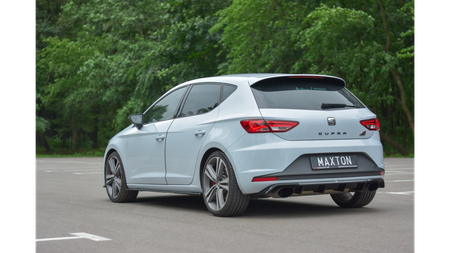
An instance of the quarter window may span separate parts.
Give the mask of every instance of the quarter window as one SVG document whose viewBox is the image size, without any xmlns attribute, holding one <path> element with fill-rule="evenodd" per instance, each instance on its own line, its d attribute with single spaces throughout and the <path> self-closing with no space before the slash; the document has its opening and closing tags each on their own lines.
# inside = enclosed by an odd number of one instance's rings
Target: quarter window
<svg viewBox="0 0 450 253">
<path fill-rule="evenodd" d="M 236 86 L 232 85 L 223 85 L 222 98 L 221 102 L 222 102 L 232 94 L 237 88 Z"/>
</svg>

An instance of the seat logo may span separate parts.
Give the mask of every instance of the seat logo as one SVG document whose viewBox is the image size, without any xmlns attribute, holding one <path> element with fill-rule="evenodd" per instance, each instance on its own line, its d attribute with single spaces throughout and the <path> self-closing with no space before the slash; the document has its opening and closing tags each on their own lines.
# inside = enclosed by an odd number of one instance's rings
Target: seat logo
<svg viewBox="0 0 450 253">
<path fill-rule="evenodd" d="M 327 119 L 329 127 L 330 126 L 335 126 L 336 125 L 336 121 L 334 117 L 328 117 Z"/>
</svg>

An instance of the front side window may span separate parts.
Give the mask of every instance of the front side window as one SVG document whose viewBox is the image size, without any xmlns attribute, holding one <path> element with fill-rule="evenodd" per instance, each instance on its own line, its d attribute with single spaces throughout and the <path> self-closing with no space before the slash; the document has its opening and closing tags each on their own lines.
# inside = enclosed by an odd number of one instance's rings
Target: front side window
<svg viewBox="0 0 450 253">
<path fill-rule="evenodd" d="M 167 120 L 174 118 L 176 110 L 186 90 L 186 87 L 183 87 L 172 92 L 166 96 L 148 110 L 144 115 L 144 124 L 150 123 Z"/>
<path fill-rule="evenodd" d="M 198 84 L 193 86 L 187 98 L 182 111 L 179 117 L 184 117 L 196 115 L 206 113 L 212 110 L 219 105 L 219 101 L 221 85 L 219 84 Z"/>
</svg>

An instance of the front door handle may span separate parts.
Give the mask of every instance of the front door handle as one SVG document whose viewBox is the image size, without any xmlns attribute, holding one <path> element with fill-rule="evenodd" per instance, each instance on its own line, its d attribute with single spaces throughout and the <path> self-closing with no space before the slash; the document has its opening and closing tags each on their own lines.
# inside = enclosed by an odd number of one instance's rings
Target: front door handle
<svg viewBox="0 0 450 253">
<path fill-rule="evenodd" d="M 195 132 L 195 136 L 200 137 L 204 136 L 206 132 L 206 130 L 199 130 Z"/>
<path fill-rule="evenodd" d="M 164 135 L 158 135 L 155 137 L 157 141 L 163 141 L 164 140 L 166 136 Z"/>
</svg>

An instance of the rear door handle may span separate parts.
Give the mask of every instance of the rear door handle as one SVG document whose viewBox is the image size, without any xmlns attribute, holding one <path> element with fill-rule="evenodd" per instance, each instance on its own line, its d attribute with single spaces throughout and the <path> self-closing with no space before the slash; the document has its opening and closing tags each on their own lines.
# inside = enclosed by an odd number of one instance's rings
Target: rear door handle
<svg viewBox="0 0 450 253">
<path fill-rule="evenodd" d="M 199 130 L 195 132 L 195 136 L 200 137 L 204 136 L 206 132 L 206 130 Z"/>
<path fill-rule="evenodd" d="M 158 135 L 155 137 L 157 141 L 163 141 L 164 140 L 166 136 L 164 135 Z"/>
</svg>

